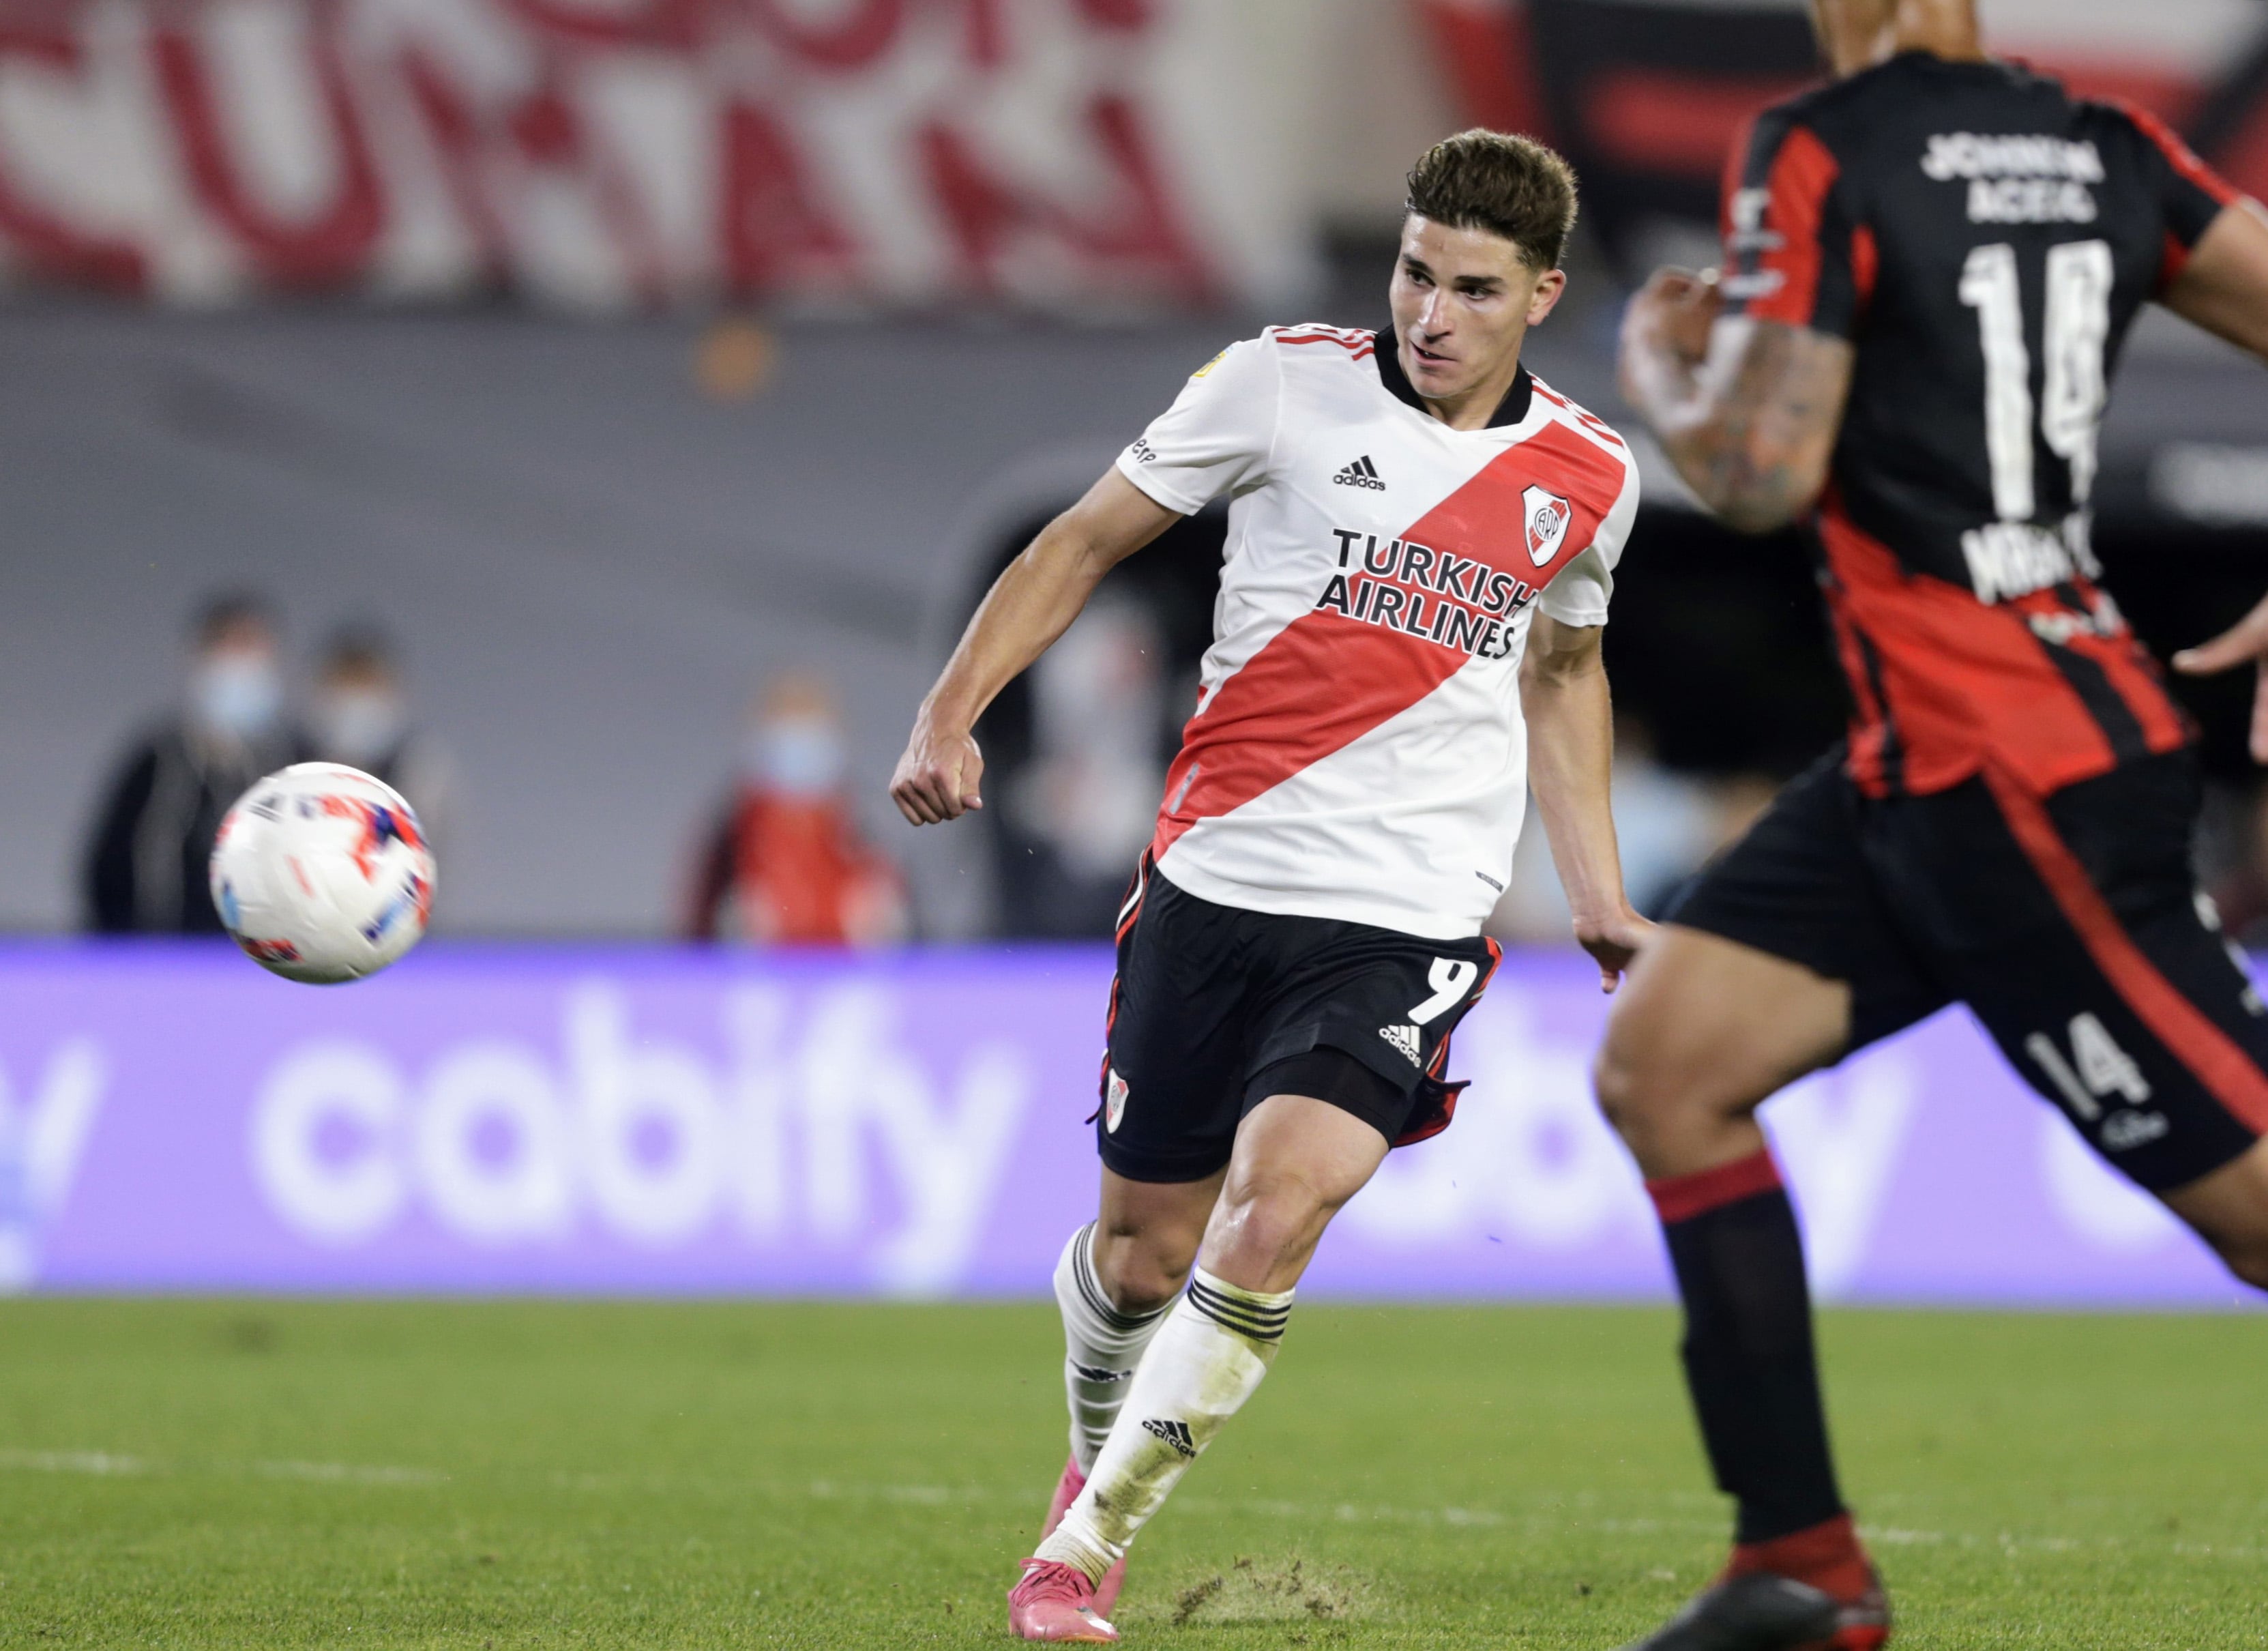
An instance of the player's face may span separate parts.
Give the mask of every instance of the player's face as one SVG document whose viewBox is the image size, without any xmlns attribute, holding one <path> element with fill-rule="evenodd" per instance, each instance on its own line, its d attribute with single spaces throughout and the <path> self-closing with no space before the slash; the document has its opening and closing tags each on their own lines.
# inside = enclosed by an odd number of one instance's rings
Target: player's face
<svg viewBox="0 0 2268 1651">
<path fill-rule="evenodd" d="M 1449 401 L 1490 386 L 1508 387 L 1526 330 L 1548 314 L 1564 289 L 1565 276 L 1557 270 L 1536 270 L 1525 261 L 1516 243 L 1486 231 L 1447 227 L 1415 214 L 1406 219 L 1389 297 L 1401 365 L 1413 388 L 1429 400 Z"/>
</svg>

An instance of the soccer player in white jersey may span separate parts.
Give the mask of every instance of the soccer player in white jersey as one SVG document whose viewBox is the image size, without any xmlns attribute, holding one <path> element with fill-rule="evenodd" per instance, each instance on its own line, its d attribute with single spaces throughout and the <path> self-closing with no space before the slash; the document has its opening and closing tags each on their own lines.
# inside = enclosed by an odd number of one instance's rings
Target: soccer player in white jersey
<svg viewBox="0 0 2268 1651">
<path fill-rule="evenodd" d="M 1599 648 L 1616 560 L 1638 505 L 1635 463 L 1616 435 L 1521 366 L 1521 343 L 1565 290 L 1558 261 L 1575 214 L 1573 177 L 1557 155 L 1527 139 L 1475 129 L 1436 145 L 1413 168 L 1386 335 L 1313 325 L 1269 329 L 1201 366 L 1171 407 L 999 577 L 922 708 L 891 789 L 909 821 L 938 823 L 980 806 L 974 723 L 996 694 L 1064 631 L 1108 569 L 1217 498 L 1231 500 L 1215 636 L 1154 834 L 1120 917 L 1099 1120 L 1101 1215 L 1070 1237 L 1055 1276 L 1066 1331 L 1071 1448 L 1040 1545 L 1010 1595 L 1012 1628 L 1025 1640 L 1106 1642 L 1128 1544 L 1273 1362 L 1300 1279 L 1330 1217 L 1370 1179 L 1388 1149 L 1447 1126 L 1459 1087 L 1445 1081 L 1449 1033 L 1486 984 L 1498 954 L 1480 931 L 1509 875 L 1527 789 L 1532 785 L 1581 941 L 1610 991 L 1648 927 L 1625 901 L 1609 806 L 1611 713 Z"/>
</svg>

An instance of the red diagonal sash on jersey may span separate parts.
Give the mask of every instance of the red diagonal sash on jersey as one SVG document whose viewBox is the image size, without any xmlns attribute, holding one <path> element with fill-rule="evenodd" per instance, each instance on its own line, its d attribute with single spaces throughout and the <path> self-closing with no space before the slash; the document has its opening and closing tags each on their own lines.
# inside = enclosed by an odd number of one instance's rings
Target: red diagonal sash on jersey
<svg viewBox="0 0 2268 1651">
<path fill-rule="evenodd" d="M 1466 663 L 1469 654 L 1422 637 L 1327 611 L 1309 611 L 1285 627 L 1221 685 L 1186 727 L 1182 748 L 1170 770 L 1152 852 L 1161 857 L 1195 822 L 1241 807 L 1423 699 Z M 1403 539 L 1476 560 L 1541 589 L 1589 545 L 1624 483 L 1622 463 L 1582 437 L 1555 423 L 1498 456 L 1400 535 Z M 1529 484 L 1540 484 L 1566 499 L 1572 511 L 1564 539 L 1548 562 L 1537 566 L 1528 550 L 1523 496 Z"/>
</svg>

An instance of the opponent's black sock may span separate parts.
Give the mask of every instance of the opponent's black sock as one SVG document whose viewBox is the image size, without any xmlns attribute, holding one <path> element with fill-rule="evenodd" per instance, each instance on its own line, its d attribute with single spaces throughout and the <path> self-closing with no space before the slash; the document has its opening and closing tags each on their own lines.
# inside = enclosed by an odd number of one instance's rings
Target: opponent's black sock
<svg viewBox="0 0 2268 1651">
<path fill-rule="evenodd" d="M 1794 1213 L 1768 1150 L 1699 1174 L 1647 1183 L 1666 1235 L 1687 1319 L 1683 1354 L 1692 1398 L 1717 1483 L 1738 1501 L 1737 1543 L 1764 1544 L 1837 1520 L 1845 1511 L 1833 1473 L 1818 1381 L 1801 1243 Z"/>
</svg>

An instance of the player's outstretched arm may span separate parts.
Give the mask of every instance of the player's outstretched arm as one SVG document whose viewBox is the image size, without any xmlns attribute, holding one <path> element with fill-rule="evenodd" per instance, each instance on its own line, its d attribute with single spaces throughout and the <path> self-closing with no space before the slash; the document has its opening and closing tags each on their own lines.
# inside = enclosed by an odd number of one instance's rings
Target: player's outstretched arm
<svg viewBox="0 0 2268 1651">
<path fill-rule="evenodd" d="M 1669 269 L 1658 271 L 1632 302 L 1623 322 L 1620 352 L 1621 392 L 1653 427 L 1672 464 L 1706 508 L 1739 531 L 1762 534 L 1793 523 L 1812 506 L 1824 484 L 1850 384 L 1853 351 L 1848 342 L 1807 328 L 1742 317 L 1724 317 L 1715 274 Z"/>
<path fill-rule="evenodd" d="M 2248 199 L 2225 208 L 2198 242 L 2185 268 L 2163 298 L 2169 307 L 2198 325 L 2268 361 L 2268 220 L 2259 204 Z M 2188 675 L 2213 674 L 2248 663 L 2256 663 L 2258 677 L 2250 736 L 2250 752 L 2255 761 L 2268 764 L 2268 598 L 2235 625 L 2218 637 L 2173 656 L 2174 667 Z"/>
<path fill-rule="evenodd" d="M 2163 296 L 2163 302 L 2183 318 L 2268 361 L 2268 216 L 2259 203 L 2246 198 L 2224 208 L 2194 247 L 2181 273 Z"/>
<path fill-rule="evenodd" d="M 1076 504 L 1050 522 L 996 580 L 917 713 L 911 736 L 893 778 L 890 794 L 908 821 L 917 825 L 946 822 L 982 806 L 979 785 L 983 764 L 972 732 L 975 723 L 1003 687 L 1034 662 L 1071 623 L 1109 569 L 1155 539 L 1179 515 L 1145 495 L 1114 468 Z"/>
<path fill-rule="evenodd" d="M 1575 936 L 1600 967 L 1603 991 L 1611 993 L 1653 926 L 1631 907 L 1625 896 L 1610 805 L 1612 756 L 1611 698 L 1601 653 L 1603 627 L 1566 625 L 1539 611 L 1535 616 L 1521 673 L 1522 704 L 1529 733 L 1528 776 L 1560 880 L 1572 914 Z"/>
</svg>

